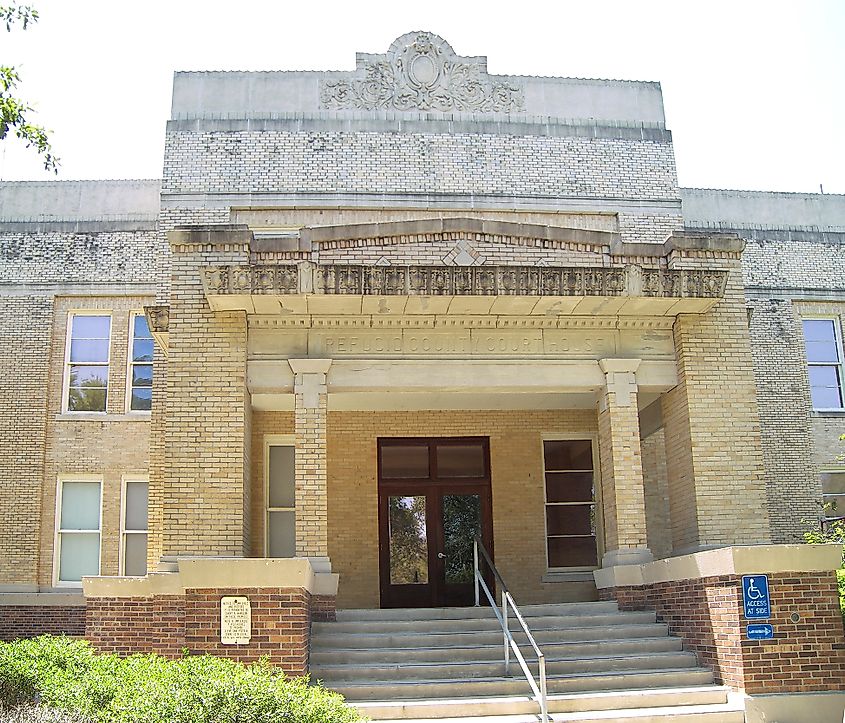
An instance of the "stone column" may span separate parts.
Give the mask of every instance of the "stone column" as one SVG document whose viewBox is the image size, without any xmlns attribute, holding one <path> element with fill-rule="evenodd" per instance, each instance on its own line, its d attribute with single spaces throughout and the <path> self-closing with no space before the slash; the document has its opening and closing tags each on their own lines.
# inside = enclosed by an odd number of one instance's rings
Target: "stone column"
<svg viewBox="0 0 845 723">
<path fill-rule="evenodd" d="M 602 501 L 605 545 L 606 550 L 602 560 L 603 568 L 624 564 L 638 564 L 650 561 L 653 557 L 647 545 L 646 519 L 635 373 L 640 363 L 640 359 L 606 359 L 598 361 L 605 376 L 606 384 L 600 395 L 598 406 L 598 416 Z"/>
<path fill-rule="evenodd" d="M 327 571 L 328 566 L 327 473 L 327 373 L 332 362 L 330 359 L 290 359 L 289 364 L 295 375 L 294 387 L 295 399 L 295 478 L 296 556 L 309 558 L 317 571 Z"/>
</svg>

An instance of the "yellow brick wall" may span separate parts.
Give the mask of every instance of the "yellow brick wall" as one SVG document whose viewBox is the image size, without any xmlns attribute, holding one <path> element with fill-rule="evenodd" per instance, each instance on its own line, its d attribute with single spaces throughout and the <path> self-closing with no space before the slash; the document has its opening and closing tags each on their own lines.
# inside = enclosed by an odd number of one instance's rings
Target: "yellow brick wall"
<svg viewBox="0 0 845 723">
<path fill-rule="evenodd" d="M 427 436 L 489 436 L 491 457 L 494 551 L 496 563 L 519 603 L 589 597 L 596 595 L 593 585 L 548 584 L 540 581 L 546 569 L 544 508 L 544 484 L 542 472 L 542 435 L 583 435 L 590 437 L 596 435 L 596 415 L 593 409 L 558 411 L 501 411 L 333 412 L 328 414 L 328 485 L 329 553 L 334 571 L 340 573 L 339 607 L 379 607 L 377 478 L 376 446 L 378 437 Z"/>
<path fill-rule="evenodd" d="M 669 500 L 664 429 L 660 429 L 641 440 L 644 490 L 648 546 L 657 560 L 670 556 L 672 548 L 671 529 L 669 511 Z"/>
<path fill-rule="evenodd" d="M 42 494 L 40 534 L 41 557 L 38 584 L 48 588 L 53 582 L 57 481 L 63 475 L 90 475 L 102 480 L 101 573 L 109 575 L 118 574 L 121 492 L 123 475 L 148 473 L 149 415 L 125 413 L 127 387 L 130 315 L 153 300 L 143 297 L 56 297 L 54 305 L 50 354 L 50 375 L 47 412 L 45 461 Z M 62 415 L 64 370 L 69 313 L 75 310 L 101 310 L 111 313 L 111 336 L 107 414 L 100 418 L 90 413 L 83 418 Z"/>
<path fill-rule="evenodd" d="M 169 349 L 167 364 L 168 394 L 153 399 L 154 414 L 163 413 L 164 447 L 163 478 L 153 486 L 161 488 L 153 499 L 159 507 L 152 510 L 152 518 L 160 527 L 162 555 L 247 555 L 250 545 L 250 402 L 246 384 L 246 315 L 242 312 L 215 313 L 210 309 L 202 288 L 201 267 L 247 262 L 248 254 L 246 248 L 247 233 L 222 229 L 215 233 L 213 245 L 205 231 L 172 231 L 169 236 L 173 251 L 171 263 Z"/>
<path fill-rule="evenodd" d="M 743 287 L 738 258 L 712 252 L 688 253 L 670 257 L 670 266 L 676 268 L 722 268 L 729 271 L 725 297 L 708 313 L 701 315 L 679 314 L 674 327 L 679 384 L 663 397 L 663 417 L 665 425 L 673 546 L 675 553 L 706 546 L 766 542 L 770 540 L 755 383 Z"/>
</svg>

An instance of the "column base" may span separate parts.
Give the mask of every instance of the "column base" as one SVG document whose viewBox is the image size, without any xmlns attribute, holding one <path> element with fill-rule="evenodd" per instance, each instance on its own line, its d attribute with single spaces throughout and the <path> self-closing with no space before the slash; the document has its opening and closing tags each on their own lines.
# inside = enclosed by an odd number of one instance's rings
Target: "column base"
<svg viewBox="0 0 845 723">
<path fill-rule="evenodd" d="M 602 558 L 602 568 L 606 568 L 627 565 L 638 565 L 652 562 L 654 558 L 652 551 L 648 548 L 625 548 L 606 552 Z"/>
</svg>

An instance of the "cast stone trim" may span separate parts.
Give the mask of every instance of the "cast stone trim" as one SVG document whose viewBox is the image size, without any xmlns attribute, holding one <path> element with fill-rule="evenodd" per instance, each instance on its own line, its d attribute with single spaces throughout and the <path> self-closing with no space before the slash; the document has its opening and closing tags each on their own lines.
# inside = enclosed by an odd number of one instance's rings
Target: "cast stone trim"
<svg viewBox="0 0 845 723">
<path fill-rule="evenodd" d="M 606 384 L 604 393 L 600 395 L 599 403 L 601 411 L 606 411 L 608 403 L 607 396 L 612 393 L 615 397 L 615 405 L 621 407 L 636 406 L 636 396 L 638 387 L 635 374 L 641 363 L 641 359 L 600 359 L 599 364 L 601 369 L 605 376 Z"/>
<path fill-rule="evenodd" d="M 360 55 L 357 71 L 351 79 L 323 80 L 320 85 L 320 105 L 322 109 L 337 110 L 353 109 L 358 110 L 496 112 L 506 113 L 524 111 L 525 105 L 523 90 L 512 81 L 491 78 L 487 72 L 485 58 L 459 57 L 445 40 L 431 32 L 412 32 L 397 38 L 385 55 Z"/>
<path fill-rule="evenodd" d="M 302 398 L 302 407 L 308 409 L 319 409 L 320 395 L 327 395 L 327 373 L 332 363 L 332 359 L 288 359 L 289 364 L 295 376 L 294 387 L 294 393 L 298 399 Z"/>
</svg>

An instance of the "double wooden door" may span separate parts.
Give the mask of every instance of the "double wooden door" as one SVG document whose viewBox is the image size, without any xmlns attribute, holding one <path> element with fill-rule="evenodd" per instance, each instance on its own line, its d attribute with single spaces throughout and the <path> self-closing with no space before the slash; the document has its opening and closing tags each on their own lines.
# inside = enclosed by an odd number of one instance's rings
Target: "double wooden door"
<svg viewBox="0 0 845 723">
<path fill-rule="evenodd" d="M 386 607 L 419 607 L 472 605 L 474 601 L 473 538 L 479 534 L 492 554 L 492 510 L 490 484 L 489 442 L 486 437 L 462 437 L 458 438 L 391 438 L 378 440 L 381 606 Z"/>
</svg>

